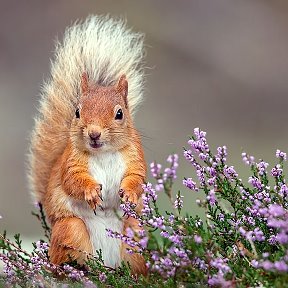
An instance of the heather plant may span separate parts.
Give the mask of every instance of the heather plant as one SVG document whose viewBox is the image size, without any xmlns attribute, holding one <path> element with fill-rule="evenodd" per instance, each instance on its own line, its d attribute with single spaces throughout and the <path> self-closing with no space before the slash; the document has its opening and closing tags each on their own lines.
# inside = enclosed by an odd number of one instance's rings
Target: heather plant
<svg viewBox="0 0 288 288">
<path fill-rule="evenodd" d="M 205 212 L 206 218 L 202 219 L 188 210 L 188 214 L 183 212 L 184 199 L 180 191 L 176 193 L 173 185 L 177 177 L 178 157 L 175 153 L 167 158 L 168 166 L 164 170 L 159 163 L 153 162 L 150 167 L 153 183 L 144 184 L 143 205 L 141 213 L 137 213 L 134 206 L 129 203 L 122 203 L 123 217 L 132 217 L 138 219 L 140 228 L 137 233 L 128 228 L 123 235 L 107 228 L 107 234 L 130 245 L 128 253 L 142 253 L 146 259 L 149 272 L 147 277 L 138 277 L 131 275 L 129 265 L 122 264 L 120 268 L 114 269 L 104 266 L 100 250 L 96 256 L 87 254 L 88 260 L 85 266 L 80 267 L 75 262 L 59 266 L 51 264 L 47 252 L 50 245 L 42 240 L 34 244 L 34 250 L 30 253 L 22 249 L 20 235 L 15 235 L 14 241 L 7 239 L 5 233 L 0 236 L 0 258 L 4 264 L 2 283 L 8 286 L 15 285 L 37 287 L 75 287 L 103 287 L 110 286 L 121 287 L 125 286 L 138 287 L 213 287 L 285 287 L 288 280 L 288 190 L 283 169 L 287 154 L 279 150 L 276 151 L 277 164 L 272 167 L 263 160 L 255 161 L 254 157 L 242 152 L 242 159 L 252 174 L 246 181 L 242 181 L 234 167 L 227 164 L 227 147 L 218 147 L 214 154 L 207 143 L 206 132 L 196 128 L 183 154 L 195 172 L 196 178 L 192 178 L 187 170 L 187 177 L 182 180 L 185 189 L 198 194 L 199 198 L 196 202 Z M 48 243 L 50 232 L 41 205 L 38 205 L 38 212 L 33 214 L 41 221 Z M 159 194 L 166 194 L 170 201 L 172 207 L 163 212 L 159 207 Z"/>
</svg>

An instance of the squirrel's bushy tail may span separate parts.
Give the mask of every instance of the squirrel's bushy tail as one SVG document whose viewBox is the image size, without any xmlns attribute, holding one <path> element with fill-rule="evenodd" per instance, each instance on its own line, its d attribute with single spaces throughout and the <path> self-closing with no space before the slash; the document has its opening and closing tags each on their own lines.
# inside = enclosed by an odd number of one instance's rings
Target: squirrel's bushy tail
<svg viewBox="0 0 288 288">
<path fill-rule="evenodd" d="M 116 20 L 106 16 L 91 16 L 82 22 L 77 23 L 65 31 L 63 42 L 56 45 L 55 57 L 51 65 L 51 76 L 43 87 L 40 101 L 39 114 L 35 121 L 35 126 L 32 133 L 29 158 L 29 180 L 33 196 L 37 202 L 41 202 L 45 193 L 52 168 L 56 160 L 64 151 L 69 135 L 70 124 L 74 116 L 80 89 L 80 80 L 83 72 L 87 72 L 89 76 L 89 82 L 106 86 L 115 84 L 123 73 L 125 74 L 129 84 L 128 103 L 131 115 L 133 115 L 142 98 L 143 82 L 143 70 L 141 65 L 143 57 L 143 35 L 130 31 L 123 20 Z"/>
</svg>

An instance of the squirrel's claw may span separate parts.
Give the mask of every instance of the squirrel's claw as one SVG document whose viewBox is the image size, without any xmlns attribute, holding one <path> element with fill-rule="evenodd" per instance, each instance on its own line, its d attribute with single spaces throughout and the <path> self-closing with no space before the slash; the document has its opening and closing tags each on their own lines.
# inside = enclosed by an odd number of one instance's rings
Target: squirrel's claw
<svg viewBox="0 0 288 288">
<path fill-rule="evenodd" d="M 123 202 L 129 202 L 133 205 L 134 209 L 137 205 L 139 196 L 138 198 L 138 195 L 136 193 L 131 191 L 127 192 L 125 189 L 121 188 L 118 193 Z"/>
<path fill-rule="evenodd" d="M 91 187 L 85 190 L 85 200 L 92 209 L 92 210 L 96 210 L 97 206 L 99 206 L 101 199 L 103 202 L 102 194 L 101 196 L 101 191 L 102 185 L 100 184 L 95 185 L 97 186 Z"/>
<path fill-rule="evenodd" d="M 102 202 L 103 200 L 102 193 L 101 193 L 103 186 L 102 184 L 99 184 L 99 188 L 98 197 L 99 197 Z"/>
<path fill-rule="evenodd" d="M 99 208 L 103 211 L 104 211 L 104 209 L 102 205 L 98 205 Z M 93 209 L 93 211 L 95 215 L 96 216 L 97 216 L 96 209 L 97 208 Z"/>
<path fill-rule="evenodd" d="M 125 193 L 124 189 L 121 188 L 118 193 L 121 199 L 122 197 L 123 199 L 123 197 Z"/>
</svg>

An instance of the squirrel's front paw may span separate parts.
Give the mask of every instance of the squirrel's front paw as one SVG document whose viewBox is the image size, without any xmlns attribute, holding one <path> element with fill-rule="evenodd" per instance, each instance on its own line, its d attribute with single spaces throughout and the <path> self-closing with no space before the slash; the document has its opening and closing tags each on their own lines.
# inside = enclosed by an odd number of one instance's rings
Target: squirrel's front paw
<svg viewBox="0 0 288 288">
<path fill-rule="evenodd" d="M 129 190 L 128 190 L 121 188 L 119 191 L 119 195 L 121 199 L 125 202 L 129 202 L 134 204 L 137 205 L 138 203 L 139 196 L 138 195 L 136 192 Z"/>
<path fill-rule="evenodd" d="M 101 184 L 97 184 L 89 188 L 85 189 L 85 200 L 91 208 L 95 211 L 97 206 L 98 206 L 103 209 L 104 208 L 100 205 L 101 201 L 103 201 L 101 193 L 102 187 L 102 185 Z"/>
</svg>

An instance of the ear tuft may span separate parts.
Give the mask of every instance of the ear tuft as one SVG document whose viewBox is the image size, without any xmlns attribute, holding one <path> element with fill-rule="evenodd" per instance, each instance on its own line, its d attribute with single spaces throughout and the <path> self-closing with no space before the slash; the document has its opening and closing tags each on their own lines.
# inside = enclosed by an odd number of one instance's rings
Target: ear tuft
<svg viewBox="0 0 288 288">
<path fill-rule="evenodd" d="M 81 95 L 85 95 L 87 94 L 89 90 L 89 86 L 88 81 L 89 80 L 87 72 L 83 72 L 81 78 Z"/>
<path fill-rule="evenodd" d="M 128 83 L 126 79 L 126 75 L 124 73 L 120 78 L 118 82 L 116 90 L 117 90 L 117 92 L 121 94 L 125 102 L 126 108 L 128 107 L 127 99 L 128 91 Z"/>
</svg>

